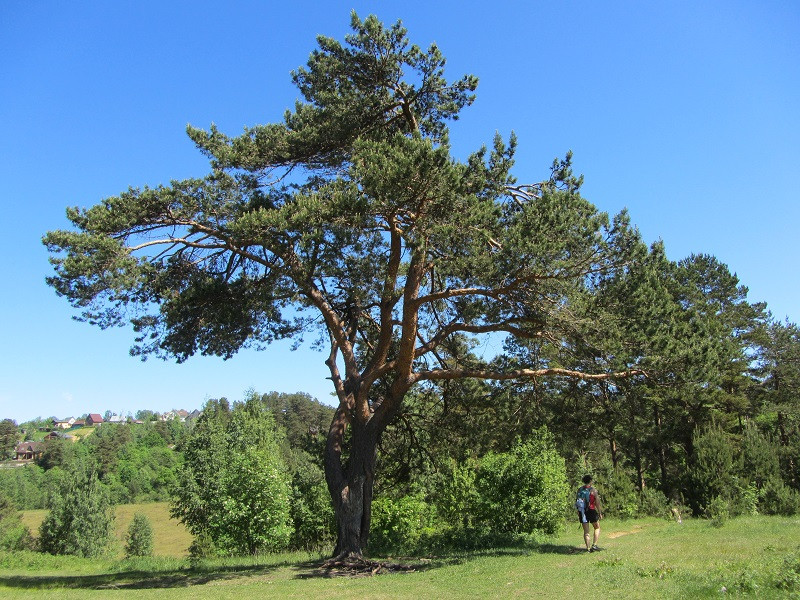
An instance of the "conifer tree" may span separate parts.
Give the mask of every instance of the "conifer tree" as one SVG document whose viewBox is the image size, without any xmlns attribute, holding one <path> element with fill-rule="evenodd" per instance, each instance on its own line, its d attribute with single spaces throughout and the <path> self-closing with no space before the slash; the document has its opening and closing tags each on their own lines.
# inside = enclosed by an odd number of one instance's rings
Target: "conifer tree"
<svg viewBox="0 0 800 600">
<path fill-rule="evenodd" d="M 101 327 L 132 324 L 137 336 L 133 354 L 173 357 L 182 362 L 197 352 L 230 358 L 242 347 L 261 347 L 275 340 L 313 334 L 323 348 L 338 406 L 327 436 L 325 472 L 338 523 L 337 554 L 359 556 L 368 541 L 377 442 L 412 388 L 455 379 L 502 380 L 548 376 L 599 379 L 638 372 L 635 363 L 613 372 L 598 364 L 590 370 L 564 368 L 555 351 L 548 360 L 516 364 L 476 362 L 471 353 L 476 338 L 498 335 L 537 340 L 555 347 L 572 344 L 581 333 L 581 310 L 601 280 L 626 264 L 640 240 L 624 212 L 611 220 L 580 195 L 581 178 L 573 175 L 570 155 L 553 163 L 549 177 L 539 183 L 519 184 L 511 172 L 517 141 L 496 136 L 491 149 L 481 148 L 462 161 L 452 154 L 447 128 L 474 99 L 477 77 L 445 78 L 445 58 L 436 44 L 426 50 L 410 43 L 400 22 L 386 28 L 374 15 L 362 20 L 353 13 L 351 34 L 342 42 L 321 35 L 306 67 L 295 70 L 293 80 L 303 98 L 280 121 L 250 128 L 233 138 L 216 129 L 187 128 L 189 137 L 210 160 L 211 171 L 205 178 L 181 180 L 155 188 L 132 188 L 89 209 L 68 209 L 75 231 L 52 231 L 44 237 L 57 273 L 48 282 L 82 311 L 83 319 Z"/>
</svg>

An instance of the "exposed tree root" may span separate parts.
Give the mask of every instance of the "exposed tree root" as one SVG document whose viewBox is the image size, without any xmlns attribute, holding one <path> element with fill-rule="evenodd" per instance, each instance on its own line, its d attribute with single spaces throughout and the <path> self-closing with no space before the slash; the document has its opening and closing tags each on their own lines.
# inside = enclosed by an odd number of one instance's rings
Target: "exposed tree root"
<svg viewBox="0 0 800 600">
<path fill-rule="evenodd" d="M 364 558 L 362 555 L 350 552 L 338 555 L 324 562 L 321 567 L 321 570 L 326 571 L 328 576 L 348 576 L 353 577 L 372 576 L 382 574 L 398 572 L 412 572 L 416 570 L 416 566 L 413 565 L 376 561 Z"/>
</svg>

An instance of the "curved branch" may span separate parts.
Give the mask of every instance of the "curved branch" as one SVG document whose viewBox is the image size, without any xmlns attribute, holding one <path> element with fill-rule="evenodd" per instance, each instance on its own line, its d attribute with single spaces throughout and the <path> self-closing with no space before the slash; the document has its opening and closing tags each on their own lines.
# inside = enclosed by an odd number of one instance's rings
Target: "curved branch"
<svg viewBox="0 0 800 600">
<path fill-rule="evenodd" d="M 531 332 L 511 324 L 515 321 L 520 321 L 520 318 L 513 321 L 509 321 L 488 325 L 471 325 L 459 322 L 450 324 L 442 329 L 432 338 L 427 342 L 416 348 L 416 359 L 440 346 L 443 341 L 453 334 L 459 332 L 476 334 L 505 332 L 513 335 L 518 338 L 525 339 L 530 339 L 546 337 L 546 334 L 542 331 Z M 531 323 L 539 323 L 538 321 L 530 320 Z"/>
<path fill-rule="evenodd" d="M 599 381 L 613 379 L 624 379 L 641 375 L 647 377 L 648 373 L 643 370 L 637 369 L 607 373 L 587 373 L 570 369 L 552 367 L 541 369 L 521 369 L 505 372 L 475 369 L 456 369 L 424 371 L 416 374 L 415 383 L 421 381 L 440 381 L 464 378 L 492 380 L 500 381 L 504 380 L 558 376 L 587 381 Z"/>
</svg>

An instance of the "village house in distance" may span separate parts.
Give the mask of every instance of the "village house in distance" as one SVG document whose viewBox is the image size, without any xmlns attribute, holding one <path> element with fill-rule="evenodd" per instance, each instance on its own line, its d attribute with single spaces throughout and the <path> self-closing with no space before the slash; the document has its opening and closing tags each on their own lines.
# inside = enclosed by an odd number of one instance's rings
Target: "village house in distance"
<svg viewBox="0 0 800 600">
<path fill-rule="evenodd" d="M 88 427 L 93 428 L 106 424 L 113 425 L 129 424 L 134 425 L 144 424 L 142 420 L 119 415 L 106 413 L 106 419 L 98 413 L 89 413 L 83 418 L 77 419 L 73 417 L 52 420 L 52 427 L 40 427 L 39 431 L 47 432 L 42 441 L 25 440 L 16 445 L 14 452 L 14 461 L 29 462 L 39 459 L 46 448 L 46 442 L 58 439 L 77 442 L 80 436 L 69 433 Z M 202 411 L 196 409 L 190 412 L 183 409 L 174 409 L 162 414 L 154 413 L 154 420 L 165 421 L 177 420 L 181 422 L 191 421 L 201 415 Z"/>
</svg>

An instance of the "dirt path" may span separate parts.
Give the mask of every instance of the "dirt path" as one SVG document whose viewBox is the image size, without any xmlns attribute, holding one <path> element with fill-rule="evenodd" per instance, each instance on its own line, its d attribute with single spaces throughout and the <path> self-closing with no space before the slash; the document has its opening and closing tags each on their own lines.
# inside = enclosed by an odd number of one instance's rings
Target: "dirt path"
<svg viewBox="0 0 800 600">
<path fill-rule="evenodd" d="M 627 531 L 618 531 L 603 535 L 605 537 L 611 539 L 617 538 L 626 535 L 638 533 L 644 530 L 645 526 L 638 525 Z"/>
</svg>

